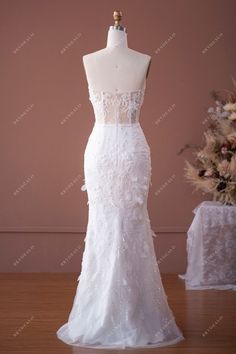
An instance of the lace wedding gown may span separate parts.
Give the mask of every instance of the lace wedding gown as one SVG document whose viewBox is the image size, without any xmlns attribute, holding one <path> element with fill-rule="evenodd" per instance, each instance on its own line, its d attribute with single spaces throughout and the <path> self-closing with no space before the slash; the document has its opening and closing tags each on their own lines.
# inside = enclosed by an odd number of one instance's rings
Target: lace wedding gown
<svg viewBox="0 0 236 354">
<path fill-rule="evenodd" d="M 85 184 L 82 189 L 88 192 L 89 215 L 81 271 L 76 293 L 68 322 L 58 329 L 57 336 L 67 344 L 85 347 L 102 348 L 149 347 L 167 346 L 176 343 L 184 338 L 168 305 L 167 299 L 162 283 L 155 254 L 151 228 L 147 208 L 147 199 L 151 174 L 151 167 L 150 150 L 139 121 L 140 108 L 142 106 L 146 84 L 141 90 L 126 92 L 99 92 L 89 87 L 89 98 L 93 106 L 95 117 L 95 122 L 87 143 L 84 155 L 84 166 Z"/>
</svg>

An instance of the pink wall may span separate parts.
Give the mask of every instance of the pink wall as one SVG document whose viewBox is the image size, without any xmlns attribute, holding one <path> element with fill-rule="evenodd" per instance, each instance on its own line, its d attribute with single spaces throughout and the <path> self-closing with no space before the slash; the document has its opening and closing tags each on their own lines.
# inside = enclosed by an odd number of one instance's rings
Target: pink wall
<svg viewBox="0 0 236 354">
<path fill-rule="evenodd" d="M 1 144 L 1 199 L 0 240 L 4 254 L 1 270 L 8 271 L 26 270 L 43 271 L 77 270 L 80 266 L 81 248 L 63 270 L 55 266 L 70 253 L 83 238 L 87 223 L 87 194 L 79 189 L 83 183 L 83 156 L 85 147 L 94 122 L 93 110 L 88 98 L 87 83 L 82 62 L 82 55 L 105 47 L 108 28 L 113 24 L 112 14 L 115 9 L 123 10 L 123 24 L 127 29 L 129 47 L 152 56 L 152 61 L 140 121 L 152 152 L 152 183 L 148 202 L 152 228 L 159 233 L 159 242 L 155 241 L 158 255 L 164 254 L 172 245 L 176 245 L 175 250 L 161 266 L 161 271 L 183 271 L 186 264 L 185 242 L 186 232 L 193 218 L 192 210 L 200 201 L 211 197 L 192 193 L 193 188 L 186 183 L 183 176 L 184 159 L 191 158 L 190 150 L 179 156 L 177 152 L 187 143 L 201 144 L 207 107 L 212 103 L 209 93 L 212 89 L 230 89 L 236 61 L 235 18 L 236 4 L 235 0 L 207 0 L 117 1 L 105 0 L 67 1 L 63 0 L 31 1 L 2 1 L 0 18 L 1 28 Z M 12 265 L 33 243 L 34 248 L 16 268 Z"/>
</svg>

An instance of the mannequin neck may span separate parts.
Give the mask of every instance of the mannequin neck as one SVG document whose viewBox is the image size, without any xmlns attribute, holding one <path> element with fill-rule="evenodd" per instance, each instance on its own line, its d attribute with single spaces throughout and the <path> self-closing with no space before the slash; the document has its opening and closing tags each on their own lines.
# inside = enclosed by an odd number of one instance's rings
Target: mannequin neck
<svg viewBox="0 0 236 354">
<path fill-rule="evenodd" d="M 120 47 L 118 48 L 128 48 L 127 39 L 127 33 L 124 31 L 111 28 L 109 28 L 108 33 L 107 40 L 107 44 L 106 48 L 110 48 L 109 49 Z"/>
</svg>

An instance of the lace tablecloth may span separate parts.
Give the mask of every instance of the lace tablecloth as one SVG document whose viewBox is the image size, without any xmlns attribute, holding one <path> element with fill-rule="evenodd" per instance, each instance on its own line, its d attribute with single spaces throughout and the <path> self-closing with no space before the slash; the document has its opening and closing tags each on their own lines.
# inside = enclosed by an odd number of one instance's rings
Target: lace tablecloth
<svg viewBox="0 0 236 354">
<path fill-rule="evenodd" d="M 187 234 L 187 251 L 188 261 L 187 270 L 185 274 L 178 276 L 185 280 L 186 289 L 231 289 L 236 290 L 236 206 L 229 206 L 223 205 L 219 202 L 204 201 L 197 206 L 193 211 L 195 215 Z"/>
</svg>

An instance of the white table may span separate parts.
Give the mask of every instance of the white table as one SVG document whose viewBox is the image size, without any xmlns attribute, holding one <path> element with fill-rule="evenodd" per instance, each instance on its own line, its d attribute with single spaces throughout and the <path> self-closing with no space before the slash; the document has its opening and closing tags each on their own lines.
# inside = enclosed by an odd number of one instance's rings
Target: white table
<svg viewBox="0 0 236 354">
<path fill-rule="evenodd" d="M 187 234 L 187 255 L 188 261 L 187 270 L 185 274 L 178 276 L 185 280 L 185 288 L 194 290 L 201 289 L 231 289 L 236 290 L 236 206 L 228 206 L 224 205 L 219 202 L 204 201 L 197 206 L 193 211 L 195 215 Z"/>
</svg>

